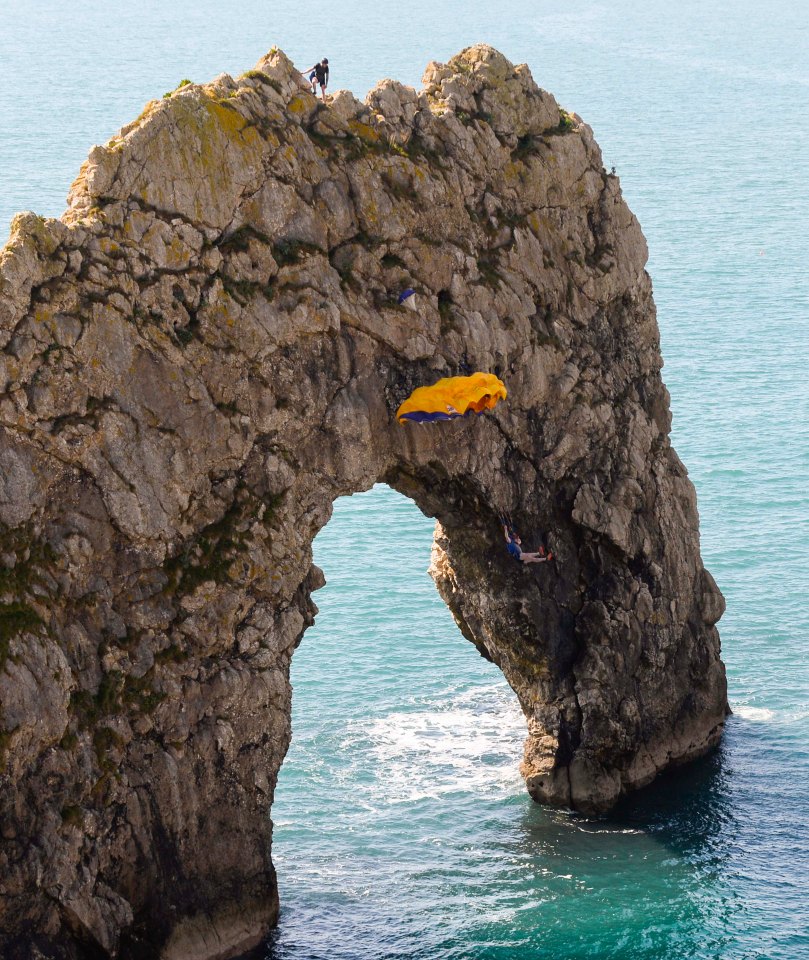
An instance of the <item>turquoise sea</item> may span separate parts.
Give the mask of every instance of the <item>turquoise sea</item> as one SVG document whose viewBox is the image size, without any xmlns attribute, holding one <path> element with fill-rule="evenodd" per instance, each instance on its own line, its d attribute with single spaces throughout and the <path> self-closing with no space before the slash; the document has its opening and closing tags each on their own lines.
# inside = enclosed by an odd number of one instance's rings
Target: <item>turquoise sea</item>
<svg viewBox="0 0 809 960">
<path fill-rule="evenodd" d="M 20 208 L 55 216 L 86 153 L 182 78 L 204 81 L 223 71 L 241 73 L 276 43 L 304 67 L 328 55 L 334 87 L 347 86 L 360 96 L 385 75 L 418 85 L 424 65 L 480 40 L 493 43 L 514 61 L 528 61 L 538 82 L 590 123 L 647 236 L 674 419 L 673 440 L 698 489 L 704 557 L 729 602 L 720 627 L 734 713 L 721 751 L 631 798 L 610 819 L 596 820 L 541 808 L 528 800 L 517 771 L 523 736 L 522 717 L 504 679 L 461 638 L 426 574 L 433 524 L 411 503 L 384 487 L 340 502 L 314 547 L 329 584 L 316 596 L 321 612 L 293 659 L 294 741 L 280 778 L 273 819 L 283 915 L 266 960 L 603 960 L 804 960 L 809 957 L 809 160 L 809 9 L 804 0 L 611 0 L 537 0 L 533 3 L 420 0 L 394 5 L 352 0 L 332 4 L 247 0 L 231 6 L 211 1 L 0 0 L 0 232 Z"/>
</svg>

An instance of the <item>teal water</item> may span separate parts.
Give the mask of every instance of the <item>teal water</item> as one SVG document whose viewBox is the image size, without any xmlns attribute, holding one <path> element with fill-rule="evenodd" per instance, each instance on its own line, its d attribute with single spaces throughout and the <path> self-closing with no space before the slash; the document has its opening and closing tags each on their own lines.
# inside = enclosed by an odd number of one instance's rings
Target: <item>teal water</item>
<svg viewBox="0 0 809 960">
<path fill-rule="evenodd" d="M 0 0 L 0 232 L 19 208 L 57 216 L 85 153 L 185 76 L 199 80 L 248 68 L 274 43 L 305 66 L 328 55 L 335 87 L 347 86 L 360 96 L 383 75 L 417 84 L 424 64 L 482 39 L 531 66 L 537 81 L 590 123 L 647 236 L 674 419 L 673 439 L 698 489 L 704 557 L 729 601 L 720 627 L 734 713 L 721 751 L 630 800 L 608 821 L 540 809 L 525 796 L 517 770 L 523 733 L 519 710 L 501 677 L 460 637 L 426 574 L 432 526 L 409 502 L 384 488 L 340 502 L 314 548 L 330 582 L 316 597 L 322 612 L 294 657 L 294 741 L 281 775 L 273 818 L 283 914 L 267 960 L 427 960 L 539 958 L 798 960 L 809 958 L 809 611 L 809 227 L 809 11 L 801 0 L 682 0 L 678 3 L 580 0 L 487 4 L 438 1 L 385 6 L 362 0 L 327 6 L 245 0 L 231 12 L 210 0 L 163 2 Z M 372 554 L 368 529 L 384 531 L 385 550 Z"/>
</svg>

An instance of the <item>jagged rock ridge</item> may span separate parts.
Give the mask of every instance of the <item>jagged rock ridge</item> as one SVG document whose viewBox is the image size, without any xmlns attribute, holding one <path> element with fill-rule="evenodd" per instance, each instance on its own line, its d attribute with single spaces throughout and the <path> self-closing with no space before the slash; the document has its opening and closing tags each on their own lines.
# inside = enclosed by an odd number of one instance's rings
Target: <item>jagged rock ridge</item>
<svg viewBox="0 0 809 960">
<path fill-rule="evenodd" d="M 345 92 L 319 105 L 284 54 L 274 51 L 243 77 L 181 87 L 89 155 L 60 221 L 20 215 L 0 259 L 0 944 L 6 957 L 229 957 L 258 943 L 278 916 L 268 813 L 290 734 L 289 658 L 316 611 L 309 594 L 323 582 L 310 548 L 336 497 L 385 481 L 437 518 L 432 573 L 464 635 L 509 678 L 529 722 L 522 772 L 535 799 L 601 811 L 666 767 L 700 755 L 719 740 L 727 707 L 717 630 L 723 599 L 700 560 L 695 492 L 668 439 L 670 423 L 644 239 L 586 125 L 493 49 L 480 45 L 427 69 L 422 92 L 385 80 L 361 103 Z M 493 414 L 431 428 L 399 427 L 392 413 L 414 386 L 474 368 L 500 373 L 510 392 Z M 508 510 L 523 530 L 545 530 L 557 563 L 523 570 L 506 554 L 496 515 Z M 420 293 L 418 315 L 396 306 L 396 293 L 412 284 Z"/>
</svg>

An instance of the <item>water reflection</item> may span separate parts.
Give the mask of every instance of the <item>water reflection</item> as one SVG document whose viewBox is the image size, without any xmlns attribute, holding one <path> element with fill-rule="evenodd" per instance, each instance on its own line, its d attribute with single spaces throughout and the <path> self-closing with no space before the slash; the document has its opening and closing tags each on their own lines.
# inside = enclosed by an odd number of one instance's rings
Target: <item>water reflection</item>
<svg viewBox="0 0 809 960">
<path fill-rule="evenodd" d="M 665 773 L 644 789 L 623 800 L 613 812 L 609 820 L 616 824 L 645 830 L 654 834 L 659 841 L 668 845 L 674 852 L 686 856 L 704 856 L 707 851 L 718 851 L 729 838 L 736 834 L 737 825 L 732 805 L 734 775 L 727 746 L 723 744 L 709 755 L 688 765 Z"/>
<path fill-rule="evenodd" d="M 733 899 L 719 882 L 725 857 L 724 845 L 733 825 L 725 757 L 718 753 L 628 800 L 611 817 L 591 818 L 526 804 L 510 842 L 502 845 L 503 862 L 511 865 L 511 877 L 502 876 L 504 886 L 513 885 L 515 910 L 505 925 L 496 920 L 481 924 L 475 935 L 481 947 L 474 956 L 499 960 L 514 956 L 652 958 L 710 955 L 726 943 L 725 920 L 734 910 Z"/>
</svg>

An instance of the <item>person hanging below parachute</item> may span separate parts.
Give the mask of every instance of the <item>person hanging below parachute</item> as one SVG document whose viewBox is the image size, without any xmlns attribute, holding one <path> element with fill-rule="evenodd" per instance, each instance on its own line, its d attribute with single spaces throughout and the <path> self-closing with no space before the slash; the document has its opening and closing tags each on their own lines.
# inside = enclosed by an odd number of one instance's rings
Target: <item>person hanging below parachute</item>
<svg viewBox="0 0 809 960">
<path fill-rule="evenodd" d="M 525 564 L 547 562 L 553 559 L 553 555 L 550 551 L 546 554 L 544 547 L 540 545 L 538 551 L 530 552 L 522 550 L 522 542 L 507 514 L 499 517 L 502 524 L 509 554 L 519 562 Z"/>
<path fill-rule="evenodd" d="M 431 385 L 416 388 L 396 411 L 396 418 L 401 425 L 408 421 L 420 423 L 455 419 L 473 413 L 480 414 L 495 407 L 498 401 L 507 397 L 507 389 L 499 378 L 491 374 L 477 372 L 469 376 L 443 378 Z"/>
</svg>

